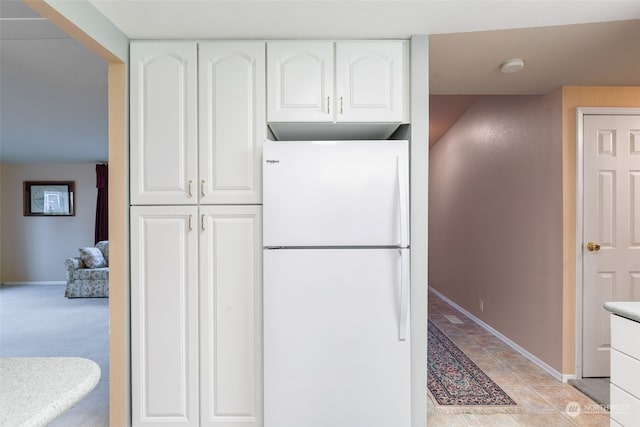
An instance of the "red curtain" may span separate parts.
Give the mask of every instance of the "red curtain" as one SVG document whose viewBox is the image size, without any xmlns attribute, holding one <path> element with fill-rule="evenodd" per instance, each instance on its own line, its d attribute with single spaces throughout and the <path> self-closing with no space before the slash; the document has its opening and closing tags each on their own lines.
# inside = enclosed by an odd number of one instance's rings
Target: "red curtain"
<svg viewBox="0 0 640 427">
<path fill-rule="evenodd" d="M 96 177 L 97 197 L 95 229 L 95 233 L 94 238 L 96 243 L 103 240 L 108 240 L 108 165 L 104 164 L 96 164 Z"/>
</svg>

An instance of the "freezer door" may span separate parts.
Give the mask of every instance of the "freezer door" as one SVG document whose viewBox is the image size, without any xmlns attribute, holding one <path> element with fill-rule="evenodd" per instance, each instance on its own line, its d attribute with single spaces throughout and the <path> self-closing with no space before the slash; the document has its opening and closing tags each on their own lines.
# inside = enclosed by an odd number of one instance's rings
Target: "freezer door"
<svg viewBox="0 0 640 427">
<path fill-rule="evenodd" d="M 403 339 L 399 337 L 400 321 L 408 322 L 408 317 L 402 314 L 403 298 L 408 308 L 408 296 L 401 285 L 403 257 L 408 255 L 408 250 L 392 249 L 283 249 L 264 251 L 264 427 L 409 427 L 411 423 L 410 362 L 410 343 L 408 334 Z"/>
<path fill-rule="evenodd" d="M 282 142 L 265 142 L 263 149 L 264 246 L 270 247 L 351 246 L 398 246 L 405 247 L 409 245 L 408 198 L 409 190 L 408 141 L 330 141 L 316 142 L 308 141 Z"/>
</svg>

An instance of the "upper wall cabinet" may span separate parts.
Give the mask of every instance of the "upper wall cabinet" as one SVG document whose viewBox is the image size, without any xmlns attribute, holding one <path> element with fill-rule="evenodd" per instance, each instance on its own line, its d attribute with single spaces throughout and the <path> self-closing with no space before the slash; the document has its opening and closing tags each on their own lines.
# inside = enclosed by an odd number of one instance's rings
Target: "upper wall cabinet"
<svg viewBox="0 0 640 427">
<path fill-rule="evenodd" d="M 404 69 L 405 61 L 404 51 L 407 44 L 400 41 L 378 41 L 374 42 L 337 42 L 335 70 L 336 78 L 336 120 L 346 122 L 402 122 L 404 118 L 404 91 L 408 81 L 405 77 Z"/>
<path fill-rule="evenodd" d="M 335 42 L 280 41 L 268 43 L 267 64 L 267 122 L 343 122 L 347 123 L 384 122 L 399 123 L 407 121 L 408 113 L 408 43 L 401 41 L 369 41 Z"/>
<path fill-rule="evenodd" d="M 268 85 L 267 89 L 268 97 L 268 122 L 330 122 L 334 120 L 333 110 L 334 78 L 334 50 L 332 42 L 271 42 L 267 44 L 268 54 Z"/>
<path fill-rule="evenodd" d="M 200 42 L 136 42 L 131 45 L 131 205 L 192 204 L 261 204 L 261 146 L 266 136 L 265 91 L 265 42 Z"/>
<path fill-rule="evenodd" d="M 197 197 L 194 186 L 197 175 L 197 44 L 192 42 L 142 42 L 130 44 L 130 131 L 131 157 L 130 196 L 132 204 L 197 204 Z"/>
</svg>

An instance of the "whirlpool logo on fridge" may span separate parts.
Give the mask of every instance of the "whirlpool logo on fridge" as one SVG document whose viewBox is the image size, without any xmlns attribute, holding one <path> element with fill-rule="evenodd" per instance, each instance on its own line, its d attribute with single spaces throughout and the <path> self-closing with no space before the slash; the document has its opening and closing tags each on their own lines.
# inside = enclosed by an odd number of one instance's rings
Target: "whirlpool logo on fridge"
<svg viewBox="0 0 640 427">
<path fill-rule="evenodd" d="M 276 159 L 266 159 L 266 163 L 269 164 L 273 165 L 274 164 L 279 164 L 280 162 L 280 160 Z"/>
</svg>

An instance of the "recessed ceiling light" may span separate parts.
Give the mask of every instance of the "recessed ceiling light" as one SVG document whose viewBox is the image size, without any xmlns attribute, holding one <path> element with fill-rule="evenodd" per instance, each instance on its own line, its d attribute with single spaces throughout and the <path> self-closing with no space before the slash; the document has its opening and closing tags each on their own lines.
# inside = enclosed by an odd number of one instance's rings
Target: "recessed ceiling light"
<svg viewBox="0 0 640 427">
<path fill-rule="evenodd" d="M 524 63 L 523 59 L 518 58 L 516 59 L 511 59 L 506 61 L 501 64 L 500 68 L 502 72 L 506 74 L 511 73 L 519 72 L 523 69 L 525 64 Z"/>
</svg>

